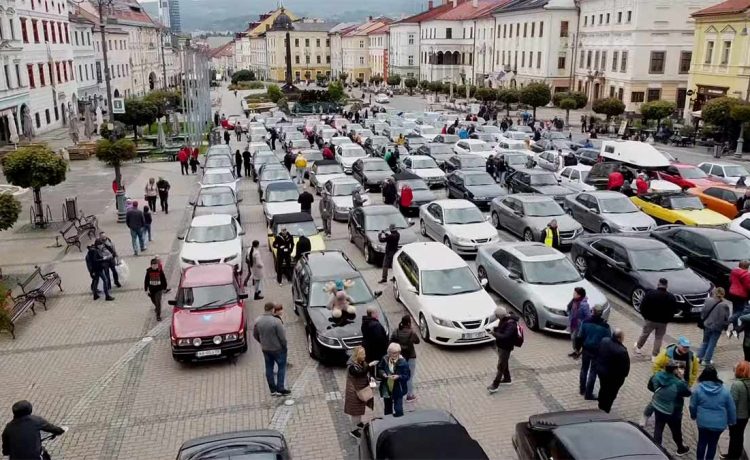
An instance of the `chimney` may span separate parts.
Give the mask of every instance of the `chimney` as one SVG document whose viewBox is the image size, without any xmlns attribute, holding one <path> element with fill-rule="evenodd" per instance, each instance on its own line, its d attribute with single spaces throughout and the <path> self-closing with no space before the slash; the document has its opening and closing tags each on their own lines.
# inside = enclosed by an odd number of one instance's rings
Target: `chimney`
<svg viewBox="0 0 750 460">
<path fill-rule="evenodd" d="M 434 0 L 429 0 L 428 3 L 428 10 L 432 10 L 434 6 L 433 1 Z"/>
</svg>

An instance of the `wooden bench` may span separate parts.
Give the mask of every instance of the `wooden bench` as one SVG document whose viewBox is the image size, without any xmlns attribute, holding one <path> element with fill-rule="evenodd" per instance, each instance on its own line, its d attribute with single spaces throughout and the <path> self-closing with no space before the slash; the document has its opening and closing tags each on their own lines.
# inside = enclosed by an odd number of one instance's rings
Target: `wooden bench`
<svg viewBox="0 0 750 460">
<path fill-rule="evenodd" d="M 6 329 L 10 332 L 13 339 L 15 339 L 15 323 L 26 311 L 31 310 L 34 315 L 36 314 L 34 308 L 36 298 L 24 294 L 14 297 L 9 290 L 6 295 L 9 300 L 8 306 L 6 308 L 7 319 L 4 321 L 0 321 L 0 330 Z"/>
<path fill-rule="evenodd" d="M 70 247 L 74 246 L 78 248 L 80 253 L 82 252 L 80 239 L 83 234 L 77 227 L 75 222 L 70 222 L 63 230 L 59 231 L 66 244 L 65 253 L 67 253 Z"/>
<path fill-rule="evenodd" d="M 89 216 L 82 216 L 77 219 L 73 222 L 76 228 L 80 234 L 87 233 L 90 239 L 95 239 L 97 235 L 98 231 L 98 221 L 95 215 L 91 215 Z"/>
<path fill-rule="evenodd" d="M 35 269 L 29 277 L 24 281 L 18 284 L 24 296 L 32 298 L 34 300 L 42 302 L 42 303 L 46 311 L 46 294 L 56 285 L 61 292 L 63 291 L 59 274 L 53 271 L 45 274 L 43 274 L 40 267 L 35 266 Z"/>
</svg>

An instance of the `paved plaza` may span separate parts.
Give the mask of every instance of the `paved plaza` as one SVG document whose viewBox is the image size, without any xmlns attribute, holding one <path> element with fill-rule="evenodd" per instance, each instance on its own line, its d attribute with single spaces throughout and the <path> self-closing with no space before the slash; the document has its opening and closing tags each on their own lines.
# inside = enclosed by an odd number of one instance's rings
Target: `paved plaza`
<svg viewBox="0 0 750 460">
<path fill-rule="evenodd" d="M 14 229 L 0 233 L 0 266 L 8 279 L 23 278 L 37 265 L 60 273 L 64 292 L 51 294 L 47 312 L 42 308 L 18 322 L 15 341 L 6 333 L 0 333 L 0 411 L 3 420 L 11 419 L 10 404 L 22 398 L 34 403 L 35 412 L 58 424 L 68 425 L 71 431 L 48 445 L 55 459 L 171 459 L 183 441 L 199 436 L 243 429 L 273 428 L 284 432 L 295 459 L 357 459 L 357 443 L 349 436 L 350 424 L 343 411 L 345 369 L 316 364 L 307 354 L 302 323 L 291 309 L 291 288 L 277 285 L 256 184 L 243 176 L 240 189 L 244 200 L 240 203 L 246 246 L 259 239 L 266 269 L 264 301 L 247 301 L 249 319 L 257 318 L 266 299 L 284 303 L 291 366 L 287 374 L 293 405 L 270 395 L 265 382 L 262 355 L 256 342 L 236 361 L 183 365 L 171 359 L 168 308 L 163 322 L 157 323 L 143 287 L 143 274 L 152 256 L 162 256 L 171 287 L 178 285 L 180 241 L 176 237 L 187 227 L 190 211 L 188 200 L 196 191 L 196 176 L 181 176 L 178 162 L 133 163 L 123 169 L 128 195 L 139 200 L 148 178 L 162 176 L 171 183 L 170 214 L 154 214 L 153 241 L 146 252 L 133 257 L 128 229 L 117 221 L 110 184 L 114 171 L 95 160 L 73 162 L 66 183 L 42 191 L 56 221 L 61 219 L 61 205 L 66 197 L 78 197 L 79 207 L 87 214 L 97 214 L 101 229 L 107 231 L 130 269 L 128 280 L 113 291 L 114 302 L 92 301 L 84 258 L 85 252 L 54 245 L 58 226 L 36 231 L 28 223 L 31 193 L 19 195 L 25 211 Z M 528 332 L 523 347 L 514 351 L 511 358 L 512 384 L 489 396 L 485 388 L 495 375 L 496 355 L 492 347 L 444 348 L 422 342 L 417 347 L 416 403 L 406 405 L 407 409 L 440 408 L 453 412 L 493 459 L 516 458 L 511 439 L 516 424 L 539 412 L 596 407 L 596 402 L 584 401 L 577 391 L 579 362 L 569 358 L 569 337 Z M 362 272 L 372 289 L 385 289 L 380 301 L 393 326 L 406 311 L 394 299 L 390 284 L 378 285 L 380 269 L 366 263 L 361 253 L 349 242 L 345 223 L 334 223 L 332 239 L 326 241 L 327 248 L 344 250 Z M 631 356 L 631 371 L 612 411 L 626 419 L 637 420 L 650 395 L 645 386 L 651 373 L 650 358 Z M 609 323 L 624 330 L 628 349 L 638 336 L 642 319 L 622 300 L 608 292 L 613 308 Z M 742 357 L 741 342 L 722 337 L 715 358 L 718 369 L 728 370 Z M 692 323 L 670 324 L 666 344 L 685 334 L 697 347 L 702 332 Z M 240 100 L 228 92 L 222 92 L 220 111 L 228 115 L 240 112 Z M 694 450 L 697 433 L 694 425 L 685 414 L 682 426 L 689 446 Z M 681 160 L 695 162 L 710 158 L 700 149 L 683 149 Z M 420 104 L 421 98 L 397 97 L 393 104 Z M 244 148 L 232 136 L 231 149 Z M 381 202 L 378 193 L 369 194 L 373 202 Z M 675 451 L 669 435 L 665 446 Z M 516 238 L 501 232 L 503 239 L 511 241 Z M 316 195 L 314 217 L 319 220 Z M 508 305 L 495 295 L 498 305 Z"/>
</svg>

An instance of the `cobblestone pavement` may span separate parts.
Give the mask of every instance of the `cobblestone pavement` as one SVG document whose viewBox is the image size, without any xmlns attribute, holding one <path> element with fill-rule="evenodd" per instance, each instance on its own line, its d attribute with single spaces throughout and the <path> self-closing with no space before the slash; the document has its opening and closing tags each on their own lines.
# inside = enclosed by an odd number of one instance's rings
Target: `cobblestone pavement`
<svg viewBox="0 0 750 460">
<path fill-rule="evenodd" d="M 289 337 L 291 366 L 288 373 L 294 404 L 289 406 L 268 394 L 263 375 L 262 355 L 255 343 L 236 361 L 181 366 L 170 358 L 169 319 L 157 324 L 141 286 L 141 277 L 152 255 L 163 256 L 172 287 L 179 278 L 177 235 L 188 222 L 188 197 L 195 191 L 195 176 L 180 176 L 178 163 L 152 163 L 129 165 L 124 172 L 131 196 L 138 197 L 148 177 L 163 176 L 172 183 L 171 213 L 154 215 L 154 240 L 144 254 L 133 257 L 126 227 L 116 224 L 110 187 L 112 171 L 94 161 L 73 163 L 68 182 L 43 191 L 45 201 L 58 207 L 64 197 L 77 195 L 84 212 L 97 214 L 129 266 L 130 274 L 122 289 L 114 289 L 115 302 L 91 301 L 82 252 L 54 246 L 55 230 L 38 231 L 21 222 L 14 230 L 0 233 L 0 267 L 12 278 L 29 274 L 35 265 L 52 268 L 62 276 L 64 292 L 51 294 L 48 312 L 41 309 L 19 321 L 16 340 L 0 333 L 1 406 L 7 419 L 12 402 L 24 398 L 33 401 L 36 411 L 52 421 L 71 426 L 71 431 L 49 445 L 55 459 L 172 459 L 181 443 L 193 437 L 235 430 L 270 427 L 284 431 L 296 459 L 356 459 L 356 443 L 347 435 L 350 425 L 343 413 L 345 370 L 317 364 L 307 356 L 302 324 L 289 308 L 285 320 Z M 538 412 L 596 407 L 577 394 L 578 363 L 567 357 L 569 338 L 528 332 L 525 345 L 513 353 L 511 361 L 514 384 L 491 396 L 484 389 L 494 375 L 496 356 L 491 346 L 450 349 L 422 343 L 418 345 L 417 402 L 406 409 L 443 408 L 452 411 L 494 459 L 515 458 L 511 440 L 515 424 Z M 241 187 L 244 198 L 241 207 L 248 246 L 252 239 L 259 239 L 266 268 L 265 297 L 290 305 L 290 285 L 278 286 L 275 280 L 255 183 L 243 178 Z M 644 387 L 651 372 L 649 358 L 633 358 L 631 373 L 614 406 L 614 413 L 635 421 L 650 395 Z M 365 263 L 362 254 L 349 243 L 345 224 L 335 222 L 333 238 L 325 242 L 329 248 L 345 250 L 373 288 L 378 289 L 379 269 Z M 634 342 L 642 321 L 631 308 L 610 294 L 615 306 L 609 323 L 624 329 L 628 345 Z M 720 368 L 729 369 L 742 355 L 740 343 L 722 338 L 715 359 Z M 405 311 L 396 303 L 388 286 L 380 300 L 393 325 Z M 669 342 L 682 333 L 698 344 L 701 335 L 694 324 L 669 325 Z M 224 92 L 222 110 L 228 114 L 239 112 L 239 100 Z M 695 446 L 696 430 L 686 415 L 683 424 L 688 443 Z M 248 302 L 249 317 L 253 319 L 262 311 L 261 302 Z"/>
</svg>

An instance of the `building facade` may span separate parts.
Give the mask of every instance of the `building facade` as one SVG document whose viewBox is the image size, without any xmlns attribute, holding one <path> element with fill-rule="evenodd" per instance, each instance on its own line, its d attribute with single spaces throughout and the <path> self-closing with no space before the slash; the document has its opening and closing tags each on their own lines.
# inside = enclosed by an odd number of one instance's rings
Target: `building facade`
<svg viewBox="0 0 750 460">
<path fill-rule="evenodd" d="M 390 23 L 390 19 L 386 18 L 374 18 L 370 17 L 368 21 L 341 34 L 341 49 L 342 65 L 343 71 L 349 75 L 349 81 L 353 81 L 357 79 L 361 79 L 365 82 L 369 82 L 372 72 L 370 64 L 370 53 L 368 36 L 370 32 L 374 31 Z"/>
<path fill-rule="evenodd" d="M 368 35 L 369 60 L 370 68 L 370 72 L 372 76 L 376 75 L 381 77 L 386 80 L 390 74 L 389 53 L 389 25 L 386 24 L 372 31 Z"/>
<path fill-rule="evenodd" d="M 261 49 L 265 49 L 265 38 L 261 36 L 269 30 L 277 17 L 283 13 L 293 21 L 299 18 L 290 11 L 283 8 L 279 8 L 260 15 L 257 21 L 249 23 L 246 31 L 235 34 L 234 67 L 237 71 L 244 69 L 253 70 L 260 75 L 261 73 L 268 74 L 268 70 L 266 66 L 261 65 L 261 61 L 269 61 L 266 57 L 260 55 Z M 263 45 L 255 41 L 257 39 L 262 39 Z"/>
<path fill-rule="evenodd" d="M 330 48 L 331 56 L 331 69 L 333 78 L 338 78 L 340 74 L 344 72 L 343 38 L 344 34 L 355 28 L 360 24 L 357 23 L 339 23 L 329 29 Z M 349 80 L 350 82 L 353 78 Z"/>
<path fill-rule="evenodd" d="M 318 75 L 331 76 L 331 44 L 329 34 L 330 24 L 315 20 L 301 19 L 302 20 L 291 21 L 287 30 L 273 26 L 265 34 L 265 46 L 267 58 L 268 79 L 280 82 L 285 81 L 286 63 L 286 53 L 285 40 L 288 31 L 291 47 L 292 78 L 296 81 L 308 79 L 315 80 Z"/>
<path fill-rule="evenodd" d="M 86 17 L 74 3 L 68 1 L 71 34 L 71 44 L 73 48 L 73 66 L 77 87 L 75 104 L 79 114 L 85 102 L 97 100 L 104 95 L 96 73 L 97 54 L 95 50 L 95 26 L 96 18 Z"/>
<path fill-rule="evenodd" d="M 403 78 L 420 78 L 420 23 L 440 14 L 446 10 L 452 7 L 452 3 L 446 1 L 438 6 L 434 6 L 434 1 L 429 1 L 427 10 L 412 16 L 402 19 L 391 24 L 389 30 L 389 51 L 390 73 L 399 75 Z"/>
</svg>

